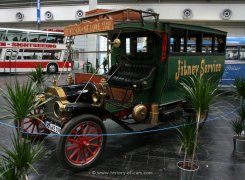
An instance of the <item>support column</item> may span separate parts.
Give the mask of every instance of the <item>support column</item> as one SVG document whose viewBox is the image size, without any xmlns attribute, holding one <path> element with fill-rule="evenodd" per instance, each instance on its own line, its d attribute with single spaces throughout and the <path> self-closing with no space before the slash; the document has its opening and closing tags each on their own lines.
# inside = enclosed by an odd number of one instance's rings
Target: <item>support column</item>
<svg viewBox="0 0 245 180">
<path fill-rule="evenodd" d="M 97 0 L 89 0 L 89 10 L 92 10 L 97 8 Z"/>
</svg>

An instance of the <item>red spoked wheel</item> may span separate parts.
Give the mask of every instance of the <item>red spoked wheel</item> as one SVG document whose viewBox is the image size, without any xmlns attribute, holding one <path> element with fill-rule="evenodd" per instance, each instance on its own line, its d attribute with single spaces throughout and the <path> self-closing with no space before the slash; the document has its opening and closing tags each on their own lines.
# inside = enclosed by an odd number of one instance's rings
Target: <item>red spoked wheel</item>
<svg viewBox="0 0 245 180">
<path fill-rule="evenodd" d="M 20 122 L 15 122 L 15 125 L 18 129 L 19 125 L 22 132 L 22 136 L 27 139 L 34 140 L 42 140 L 50 131 L 45 127 L 44 122 L 44 112 L 43 107 L 41 107 L 36 109 L 35 109 L 31 112 L 29 116 L 25 118 Z"/>
<path fill-rule="evenodd" d="M 59 141 L 57 145 L 57 156 L 60 162 L 66 167 L 75 172 L 83 170 L 89 168 L 95 164 L 99 159 L 105 147 L 106 141 L 107 140 L 106 136 L 100 134 L 107 134 L 103 123 L 97 116 L 91 115 L 80 115 L 70 120 L 65 126 L 61 133 L 69 136 L 61 136 Z"/>
</svg>

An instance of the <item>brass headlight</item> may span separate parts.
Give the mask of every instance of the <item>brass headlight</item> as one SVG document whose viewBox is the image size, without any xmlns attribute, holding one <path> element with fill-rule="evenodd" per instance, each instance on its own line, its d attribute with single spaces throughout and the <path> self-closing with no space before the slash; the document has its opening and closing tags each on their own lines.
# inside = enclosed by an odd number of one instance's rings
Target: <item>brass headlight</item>
<svg viewBox="0 0 245 180">
<path fill-rule="evenodd" d="M 109 86 L 106 80 L 107 79 L 102 78 L 100 81 L 100 83 L 98 85 L 98 90 L 93 94 L 92 95 L 93 105 L 101 107 L 104 107 L 105 106 L 105 102 L 108 88 L 109 88 Z"/>
<path fill-rule="evenodd" d="M 64 115 L 65 111 L 66 103 L 67 105 L 68 101 L 56 101 L 54 104 L 54 112 L 55 116 L 59 118 L 60 117 Z"/>
<path fill-rule="evenodd" d="M 99 99 L 99 93 L 97 92 L 93 94 L 92 95 L 92 99 L 94 104 L 98 103 Z"/>
</svg>

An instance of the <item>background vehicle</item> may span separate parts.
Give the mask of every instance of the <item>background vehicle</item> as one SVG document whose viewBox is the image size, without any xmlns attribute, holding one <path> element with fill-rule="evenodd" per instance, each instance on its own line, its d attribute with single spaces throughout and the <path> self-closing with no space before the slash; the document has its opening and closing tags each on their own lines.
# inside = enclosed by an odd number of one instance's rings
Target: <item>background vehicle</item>
<svg viewBox="0 0 245 180">
<path fill-rule="evenodd" d="M 245 77 L 245 37 L 227 37 L 226 54 L 225 66 L 225 70 L 222 78 L 221 85 L 224 87 L 228 87 L 232 86 L 235 78 L 238 77 Z"/>
<path fill-rule="evenodd" d="M 55 73 L 62 70 L 63 66 L 65 71 L 69 71 L 72 69 L 73 63 L 67 61 L 66 44 L 67 37 L 65 39 L 63 31 L 57 30 L 38 31 L 34 30 L 13 29 L 6 28 L 0 28 L 0 72 L 12 73 L 19 72 L 30 72 L 34 70 L 36 66 L 41 65 L 44 72 Z"/>
<path fill-rule="evenodd" d="M 158 14 L 131 9 L 125 9 L 123 10 L 106 12 L 89 16 L 82 18 L 80 25 L 72 25 L 65 28 L 64 32 L 66 36 L 71 36 L 94 33 L 108 38 L 108 61 L 109 71 L 105 74 L 97 74 L 97 70 L 92 73 L 75 73 L 75 85 L 70 76 L 68 80 L 69 85 L 55 86 L 49 87 L 45 94 L 46 98 L 52 97 L 53 98 L 44 108 L 46 116 L 41 125 L 46 124 L 46 128 L 51 131 L 60 134 L 66 134 L 61 136 L 57 148 L 57 152 L 58 158 L 63 165 L 75 171 L 83 170 L 92 166 L 98 161 L 104 149 L 107 138 L 106 131 L 103 121 L 110 118 L 124 128 L 132 132 L 155 128 L 162 124 L 166 126 L 186 115 L 194 114 L 194 112 L 186 108 L 182 96 L 181 90 L 178 85 L 178 81 L 183 77 L 193 75 L 208 75 L 213 77 L 214 81 L 218 81 L 222 74 L 224 69 L 224 65 L 226 33 L 218 30 L 197 26 L 168 23 L 169 22 L 159 21 Z M 210 39 L 212 43 L 207 46 L 208 51 L 203 51 L 203 39 Z M 188 40 L 192 40 L 192 50 L 188 51 Z M 38 126 L 35 128 L 39 131 L 42 128 Z M 142 51 L 142 43 L 144 46 L 144 51 Z"/>
</svg>

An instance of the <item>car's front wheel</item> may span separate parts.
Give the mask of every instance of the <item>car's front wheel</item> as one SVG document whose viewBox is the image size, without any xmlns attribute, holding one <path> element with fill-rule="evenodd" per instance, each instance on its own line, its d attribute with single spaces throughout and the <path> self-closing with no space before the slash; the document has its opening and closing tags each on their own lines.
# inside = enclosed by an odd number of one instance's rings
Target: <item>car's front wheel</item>
<svg viewBox="0 0 245 180">
<path fill-rule="evenodd" d="M 66 167 L 75 172 L 87 169 L 91 167 L 96 164 L 100 157 L 105 147 L 106 142 L 107 138 L 105 135 L 106 131 L 105 127 L 103 123 L 97 116 L 91 115 L 80 115 L 73 118 L 63 127 L 62 132 L 63 136 L 61 136 L 56 148 L 58 160 L 62 163 L 62 165 Z"/>
</svg>

